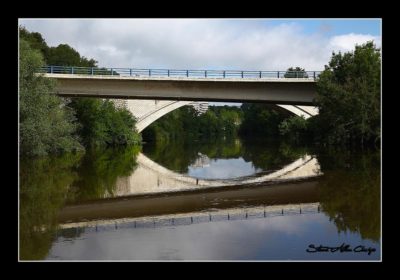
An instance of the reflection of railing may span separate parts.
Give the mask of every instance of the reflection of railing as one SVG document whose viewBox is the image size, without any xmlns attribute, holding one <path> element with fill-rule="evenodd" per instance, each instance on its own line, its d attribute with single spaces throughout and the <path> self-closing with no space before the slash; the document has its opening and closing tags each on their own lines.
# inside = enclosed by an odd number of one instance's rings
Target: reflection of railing
<svg viewBox="0 0 400 280">
<path fill-rule="evenodd" d="M 247 208 L 219 210 L 214 212 L 203 212 L 183 214 L 158 216 L 154 217 L 149 217 L 126 219 L 109 220 L 74 223 L 60 225 L 60 230 L 75 229 L 77 234 L 82 232 L 81 229 L 85 227 L 85 232 L 96 231 L 104 231 L 121 229 L 126 228 L 153 228 L 160 227 L 179 226 L 211 222 L 226 221 L 245 220 L 278 216 L 297 215 L 319 213 L 320 211 L 320 203 L 304 203 L 306 204 L 285 205 L 267 206 Z"/>
<path fill-rule="evenodd" d="M 124 68 L 109 68 L 87 67 L 63 66 L 44 66 L 39 69 L 39 73 L 62 74 L 72 74 L 95 75 L 123 76 L 140 77 L 168 77 L 175 78 L 173 77 L 182 78 L 210 78 L 227 79 L 231 78 L 254 79 L 280 79 L 284 78 L 289 79 L 308 79 L 315 80 L 322 71 L 256 71 L 234 70 L 187 70 L 165 69 L 146 69 Z"/>
</svg>

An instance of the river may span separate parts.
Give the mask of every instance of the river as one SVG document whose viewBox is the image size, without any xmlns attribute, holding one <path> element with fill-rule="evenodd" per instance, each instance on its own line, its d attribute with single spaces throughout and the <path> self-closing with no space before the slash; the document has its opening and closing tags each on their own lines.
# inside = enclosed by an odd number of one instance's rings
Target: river
<svg viewBox="0 0 400 280">
<path fill-rule="evenodd" d="M 381 206 L 380 153 L 369 151 L 353 153 L 346 151 L 321 149 L 267 140 L 232 139 L 190 140 L 170 143 L 144 144 L 142 148 L 137 147 L 89 150 L 84 154 L 71 154 L 60 157 L 48 157 L 35 160 L 20 159 L 20 185 L 19 256 L 21 260 L 222 260 L 381 260 Z"/>
</svg>

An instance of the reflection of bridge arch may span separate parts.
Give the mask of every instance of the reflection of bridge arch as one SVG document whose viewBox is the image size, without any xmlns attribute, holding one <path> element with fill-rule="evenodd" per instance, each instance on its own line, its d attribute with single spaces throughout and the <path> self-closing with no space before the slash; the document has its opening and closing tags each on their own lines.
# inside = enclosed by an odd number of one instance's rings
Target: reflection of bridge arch
<svg viewBox="0 0 400 280">
<path fill-rule="evenodd" d="M 320 167 L 316 158 L 309 155 L 306 155 L 287 165 L 281 169 L 269 174 L 254 177 L 245 177 L 230 179 L 200 179 L 177 173 L 166 168 L 153 161 L 140 152 L 137 157 L 137 162 L 138 166 L 132 175 L 128 177 L 119 178 L 114 196 L 138 195 L 143 194 L 166 192 L 186 191 L 226 186 L 235 186 L 242 185 L 259 184 L 267 182 L 279 182 L 310 178 L 321 175 Z"/>
<path fill-rule="evenodd" d="M 158 119 L 163 116 L 174 110 L 186 105 L 193 103 L 192 101 L 176 101 L 154 100 L 127 100 L 126 103 L 127 107 L 137 119 L 136 127 L 139 133 L 145 129 L 145 128 Z M 311 106 L 284 105 L 283 105 L 276 105 L 298 116 L 301 116 L 307 119 L 308 118 L 317 114 L 318 114 L 318 108 Z"/>
</svg>

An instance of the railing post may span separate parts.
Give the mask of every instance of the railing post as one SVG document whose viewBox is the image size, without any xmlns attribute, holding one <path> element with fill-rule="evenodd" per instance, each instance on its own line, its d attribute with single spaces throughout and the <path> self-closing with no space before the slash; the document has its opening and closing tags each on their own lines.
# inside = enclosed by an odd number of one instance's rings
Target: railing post
<svg viewBox="0 0 400 280">
<path fill-rule="evenodd" d="M 111 74 L 113 77 L 113 68 L 111 68 Z"/>
<path fill-rule="evenodd" d="M 151 75 L 151 69 L 149 69 L 149 78 Z"/>
<path fill-rule="evenodd" d="M 279 78 L 279 74 L 280 74 L 278 70 L 277 74 L 277 78 Z"/>
<path fill-rule="evenodd" d="M 53 73 L 53 66 L 50 66 L 50 72 Z"/>
<path fill-rule="evenodd" d="M 261 70 L 260 72 L 259 75 L 260 73 L 259 77 L 261 78 L 262 74 Z"/>
<path fill-rule="evenodd" d="M 315 71 L 313 72 L 314 80 L 316 79 L 316 72 Z"/>
<path fill-rule="evenodd" d="M 130 76 L 132 76 L 132 69 L 130 67 Z"/>
<path fill-rule="evenodd" d="M 187 77 L 189 77 L 189 70 L 185 71 L 187 72 Z"/>
<path fill-rule="evenodd" d="M 168 68 L 167 72 L 169 78 L 170 75 L 170 70 Z"/>
<path fill-rule="evenodd" d="M 243 71 L 241 71 L 241 72 L 241 76 L 243 79 L 244 75 Z"/>
<path fill-rule="evenodd" d="M 91 68 L 91 75 L 95 74 L 94 73 L 94 70 L 92 66 Z"/>
<path fill-rule="evenodd" d="M 74 67 L 71 67 L 71 74 L 74 74 Z"/>
<path fill-rule="evenodd" d="M 207 78 L 207 70 L 205 70 L 205 78 Z"/>
<path fill-rule="evenodd" d="M 225 71 L 223 71 L 223 78 L 225 78 L 226 74 L 225 76 Z"/>
</svg>

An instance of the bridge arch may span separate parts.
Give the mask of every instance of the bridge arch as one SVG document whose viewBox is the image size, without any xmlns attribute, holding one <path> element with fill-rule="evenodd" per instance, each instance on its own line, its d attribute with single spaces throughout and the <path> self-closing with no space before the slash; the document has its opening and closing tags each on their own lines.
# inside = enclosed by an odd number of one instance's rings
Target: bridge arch
<svg viewBox="0 0 400 280">
<path fill-rule="evenodd" d="M 138 132 L 142 132 L 145 128 L 163 116 L 183 106 L 189 105 L 193 103 L 192 101 L 188 101 L 152 100 L 126 100 L 126 106 L 132 113 L 137 119 L 136 128 Z M 311 106 L 287 105 L 276 104 L 280 107 L 290 112 L 295 115 L 300 116 L 306 119 L 310 117 L 318 114 L 318 108 Z"/>
</svg>

